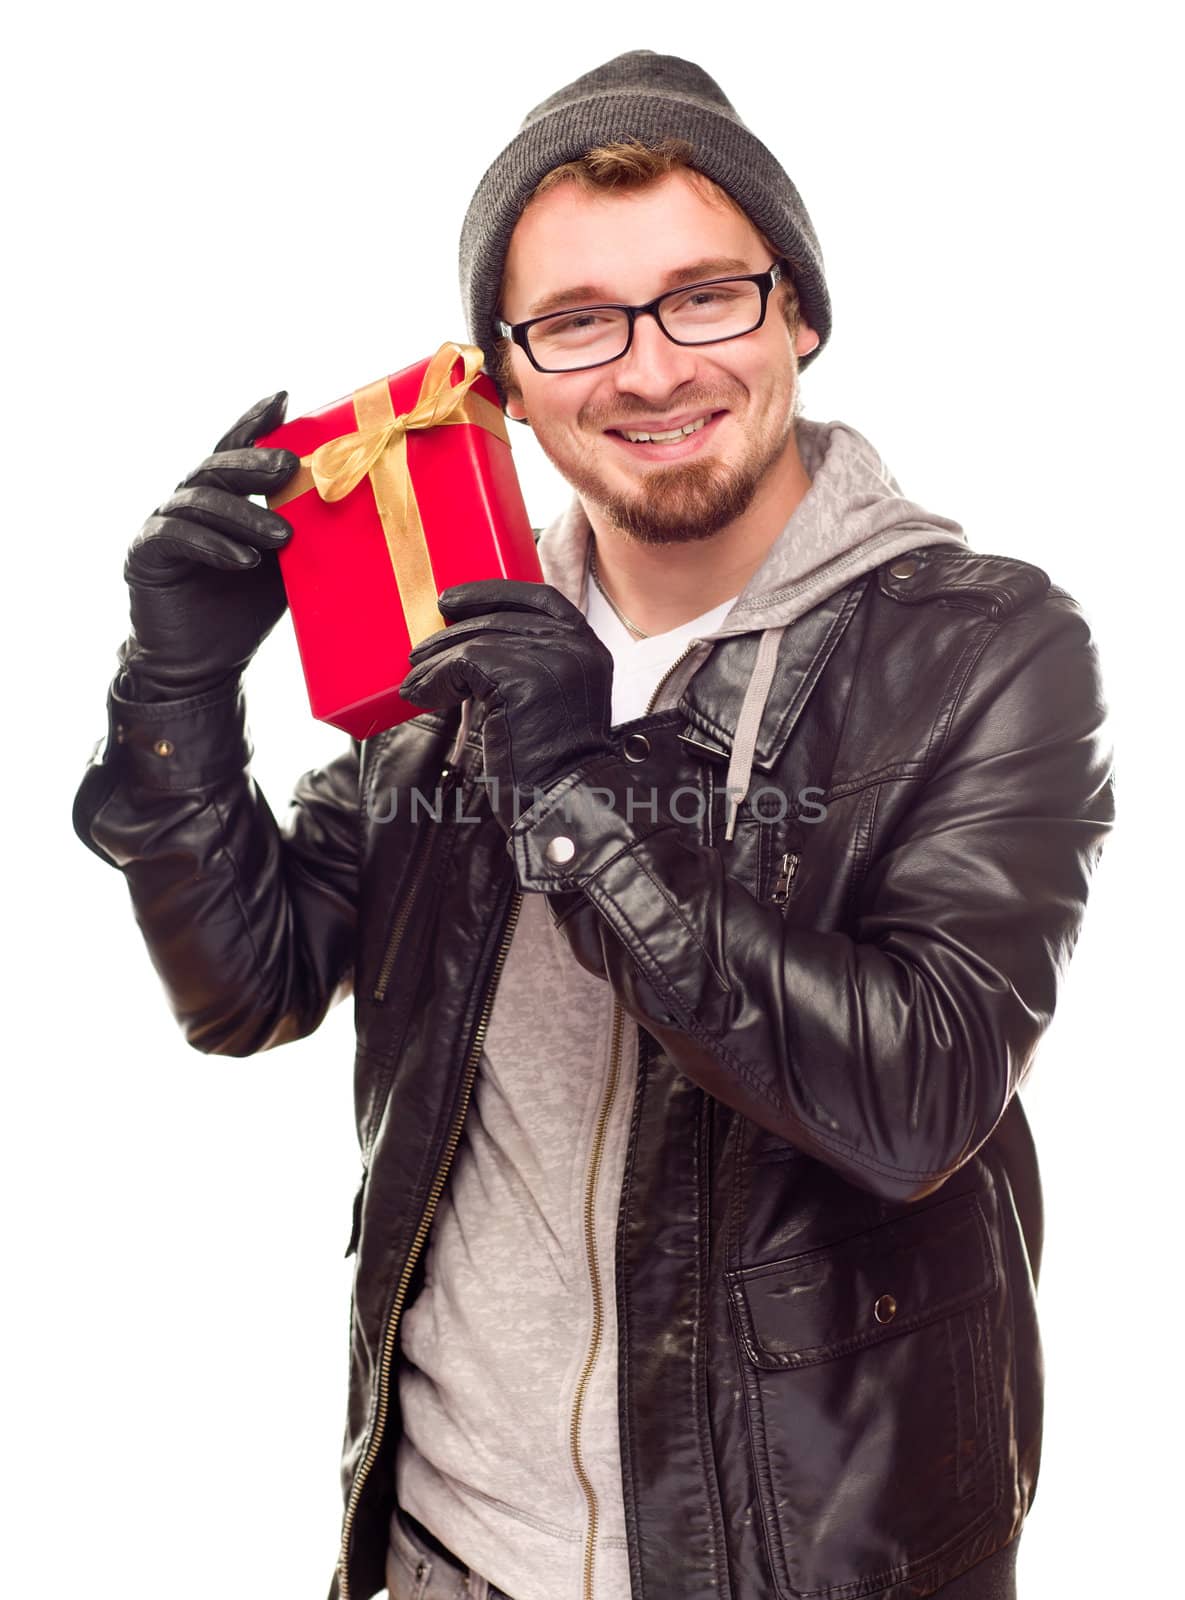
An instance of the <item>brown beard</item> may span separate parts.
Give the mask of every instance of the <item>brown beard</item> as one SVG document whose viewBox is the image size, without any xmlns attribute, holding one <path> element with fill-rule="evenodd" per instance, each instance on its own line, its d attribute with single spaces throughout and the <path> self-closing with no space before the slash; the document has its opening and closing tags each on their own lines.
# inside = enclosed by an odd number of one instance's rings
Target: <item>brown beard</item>
<svg viewBox="0 0 1185 1600">
<path fill-rule="evenodd" d="M 793 411 L 785 432 L 761 457 L 750 456 L 730 466 L 710 458 L 662 468 L 646 475 L 632 494 L 607 495 L 602 482 L 591 472 L 568 464 L 560 469 L 585 503 L 596 508 L 610 525 L 640 543 L 655 546 L 708 540 L 743 515 L 750 505 L 766 473 L 778 458 L 794 430 L 794 420 L 801 407 L 801 396 L 796 382 Z M 707 410 L 728 402 L 732 395 L 693 389 L 678 397 L 689 410 L 700 404 Z M 611 420 L 590 409 L 580 416 L 585 426 L 595 427 Z"/>
<path fill-rule="evenodd" d="M 654 545 L 707 540 L 745 513 L 752 501 L 767 465 L 764 461 L 755 467 L 742 464 L 730 471 L 711 461 L 696 461 L 647 474 L 635 495 L 602 497 L 596 500 L 597 507 L 612 526 L 643 544 Z"/>
</svg>

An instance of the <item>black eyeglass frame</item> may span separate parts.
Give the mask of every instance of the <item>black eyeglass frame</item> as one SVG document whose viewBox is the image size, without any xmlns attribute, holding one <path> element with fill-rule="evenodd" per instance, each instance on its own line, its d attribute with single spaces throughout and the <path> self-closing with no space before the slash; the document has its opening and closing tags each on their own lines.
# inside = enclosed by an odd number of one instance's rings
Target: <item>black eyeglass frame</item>
<svg viewBox="0 0 1185 1600">
<path fill-rule="evenodd" d="M 790 263 L 785 257 L 777 259 L 766 272 L 754 274 L 733 274 L 680 286 L 666 291 L 643 305 L 603 304 L 580 306 L 548 313 L 511 325 L 500 319 L 495 323 L 499 335 L 510 339 L 522 349 L 536 371 L 549 375 L 591 370 L 623 358 L 632 346 L 636 321 L 639 316 L 652 315 L 663 334 L 674 344 L 686 347 L 696 347 L 725 342 L 750 334 L 764 325 L 769 297 L 774 287 L 786 276 Z M 664 300 L 718 284 L 750 281 L 760 289 L 761 300 L 758 318 L 748 329 L 716 339 L 702 340 L 681 340 L 673 336 L 662 321 L 658 308 Z M 553 319 L 597 310 L 612 310 L 626 313 L 628 320 L 627 338 L 623 349 L 616 356 L 582 366 L 555 369 L 542 366 L 529 347 L 528 332 L 534 326 Z"/>
</svg>

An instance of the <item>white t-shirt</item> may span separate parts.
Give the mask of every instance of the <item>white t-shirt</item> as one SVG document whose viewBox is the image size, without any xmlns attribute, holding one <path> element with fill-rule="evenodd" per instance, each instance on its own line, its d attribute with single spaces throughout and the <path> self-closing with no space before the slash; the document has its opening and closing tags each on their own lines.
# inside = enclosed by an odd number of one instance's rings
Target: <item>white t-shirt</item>
<svg viewBox="0 0 1185 1600">
<path fill-rule="evenodd" d="M 621 623 L 590 576 L 586 584 L 585 613 L 590 626 L 613 655 L 612 724 L 617 725 L 643 715 L 659 682 L 693 639 L 710 635 L 718 629 L 737 598 L 733 597 L 686 623 L 657 635 L 638 639 Z"/>
</svg>

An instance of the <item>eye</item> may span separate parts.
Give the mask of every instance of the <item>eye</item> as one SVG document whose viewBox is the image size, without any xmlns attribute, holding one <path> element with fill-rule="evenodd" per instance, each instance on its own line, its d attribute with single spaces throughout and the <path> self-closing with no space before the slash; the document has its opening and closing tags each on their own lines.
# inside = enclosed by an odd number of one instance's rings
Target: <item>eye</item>
<svg viewBox="0 0 1185 1600">
<path fill-rule="evenodd" d="M 612 308 L 585 307 L 558 314 L 534 326 L 529 334 L 535 351 L 553 352 L 559 350 L 596 350 L 616 342 L 628 329 L 628 322 L 624 313 Z"/>
<path fill-rule="evenodd" d="M 709 308 L 730 303 L 738 297 L 738 287 L 730 284 L 722 284 L 690 289 L 676 304 L 677 308 L 700 309 Z"/>
<path fill-rule="evenodd" d="M 583 332 L 601 325 L 606 319 L 599 313 L 592 311 L 578 311 L 544 325 L 547 335 L 561 335 L 571 332 Z"/>
</svg>

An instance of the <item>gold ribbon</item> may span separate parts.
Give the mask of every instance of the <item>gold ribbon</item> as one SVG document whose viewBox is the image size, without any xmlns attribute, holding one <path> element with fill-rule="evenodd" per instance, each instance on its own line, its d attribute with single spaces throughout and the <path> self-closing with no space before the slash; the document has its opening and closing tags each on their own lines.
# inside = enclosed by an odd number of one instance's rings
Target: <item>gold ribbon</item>
<svg viewBox="0 0 1185 1600">
<path fill-rule="evenodd" d="M 445 625 L 437 606 L 437 589 L 407 458 L 407 435 L 411 430 L 453 425 L 478 425 L 510 446 L 502 411 L 471 388 L 482 367 L 481 349 L 449 341 L 442 345 L 428 363 L 415 406 L 403 415 L 396 415 L 385 377 L 355 392 L 353 401 L 357 430 L 326 442 L 301 460 L 300 469 L 268 503 L 274 510 L 314 487 L 325 502 L 341 501 L 368 475 L 413 646 Z M 457 359 L 464 361 L 464 376 L 454 387 L 449 380 Z"/>
</svg>

